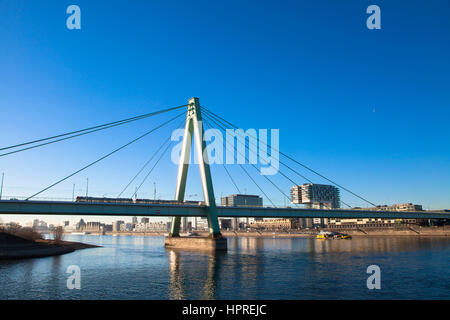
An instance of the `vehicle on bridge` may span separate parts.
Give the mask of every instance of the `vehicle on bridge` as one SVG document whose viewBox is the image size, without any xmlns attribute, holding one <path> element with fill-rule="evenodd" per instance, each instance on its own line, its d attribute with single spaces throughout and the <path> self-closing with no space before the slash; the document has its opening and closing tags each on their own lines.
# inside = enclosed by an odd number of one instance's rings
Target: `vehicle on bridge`
<svg viewBox="0 0 450 320">
<path fill-rule="evenodd" d="M 176 205 L 188 205 L 203 206 L 205 202 L 201 201 L 183 201 L 169 200 L 165 200 L 157 199 L 159 200 L 147 199 L 140 199 L 138 198 L 133 200 L 132 198 L 114 198 L 98 197 L 94 197 L 76 196 L 76 202 L 81 202 L 104 203 L 124 203 L 147 204 L 153 204 Z"/>
<path fill-rule="evenodd" d="M 96 197 L 89 197 L 77 196 L 76 198 L 76 202 L 83 202 L 110 203 L 133 203 L 133 199 L 129 198 L 116 198 Z"/>
</svg>

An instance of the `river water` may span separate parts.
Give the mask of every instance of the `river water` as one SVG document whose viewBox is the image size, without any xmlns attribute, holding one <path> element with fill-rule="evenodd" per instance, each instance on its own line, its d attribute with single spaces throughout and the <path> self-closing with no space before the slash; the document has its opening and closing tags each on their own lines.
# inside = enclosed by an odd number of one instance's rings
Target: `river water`
<svg viewBox="0 0 450 320">
<path fill-rule="evenodd" d="M 0 261 L 0 299 L 450 299 L 450 238 L 389 237 L 355 238 L 351 240 L 322 240 L 299 238 L 282 239 L 270 238 L 228 237 L 228 253 L 218 253 L 176 251 L 164 249 L 164 237 L 70 235 L 65 240 L 96 244 L 104 247 L 81 250 L 61 256 L 17 261 Z M 366 282 L 369 275 L 366 269 L 370 265 L 379 265 L 381 289 L 368 290 Z M 80 266 L 80 289 L 68 289 L 67 282 L 72 273 L 65 273 L 70 265 Z"/>
</svg>

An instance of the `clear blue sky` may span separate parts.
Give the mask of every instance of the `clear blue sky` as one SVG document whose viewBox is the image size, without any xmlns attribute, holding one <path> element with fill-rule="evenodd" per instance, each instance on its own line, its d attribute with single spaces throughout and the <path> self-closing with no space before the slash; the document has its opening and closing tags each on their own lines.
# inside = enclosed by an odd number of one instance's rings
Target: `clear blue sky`
<svg viewBox="0 0 450 320">
<path fill-rule="evenodd" d="M 280 149 L 379 205 L 413 201 L 429 209 L 450 208 L 450 6 L 448 1 L 127 1 L 29 1 L 8 0 L 0 2 L 0 147 L 183 104 L 192 96 L 200 97 L 201 104 L 244 128 L 280 129 Z M 169 118 L 161 116 L 45 147 L 0 158 L 0 171 L 5 173 L 4 195 L 28 196 Z M 41 196 L 71 198 L 73 183 L 78 194 L 83 194 L 88 176 L 90 195 L 115 197 L 171 130 L 153 135 L 59 185 Z M 145 183 L 139 197 L 152 197 L 155 180 L 159 198 L 173 198 L 177 168 L 168 158 Z M 216 197 L 236 192 L 221 167 L 212 167 Z M 71 3 L 81 7 L 81 30 L 67 30 L 66 25 L 66 9 Z M 381 7 L 381 30 L 368 30 L 366 9 L 371 3 Z M 187 193 L 193 199 L 202 198 L 197 169 L 193 168 Z M 238 168 L 231 166 L 231 171 L 247 193 L 260 193 Z M 284 197 L 266 182 L 265 187 L 276 202 L 282 204 Z M 342 192 L 342 199 L 351 205 L 364 205 L 358 199 Z M 277 176 L 276 180 L 288 193 L 290 184 Z M 301 172 L 319 184 L 325 182 L 299 168 Z"/>
</svg>

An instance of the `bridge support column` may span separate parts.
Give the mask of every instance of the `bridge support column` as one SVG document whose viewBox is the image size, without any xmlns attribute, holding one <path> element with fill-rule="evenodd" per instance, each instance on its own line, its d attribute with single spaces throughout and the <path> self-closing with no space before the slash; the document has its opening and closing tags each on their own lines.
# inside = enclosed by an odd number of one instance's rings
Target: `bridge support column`
<svg viewBox="0 0 450 320">
<path fill-rule="evenodd" d="M 214 239 L 203 237 L 166 237 L 165 242 L 165 247 L 169 249 L 184 249 L 196 251 L 227 251 L 227 239 L 223 237 Z"/>
<path fill-rule="evenodd" d="M 204 131 L 202 121 L 199 99 L 194 97 L 189 100 L 185 126 L 179 165 L 178 171 L 176 192 L 175 196 L 175 200 L 180 201 L 184 201 L 186 182 L 189 165 L 191 150 L 193 136 L 194 136 L 197 155 L 205 204 L 205 208 L 209 229 L 209 238 L 218 239 L 222 238 L 219 227 L 213 187 L 208 157 L 206 150 L 206 144 L 203 138 Z M 181 217 L 174 217 L 172 221 L 170 237 L 179 237 Z"/>
</svg>

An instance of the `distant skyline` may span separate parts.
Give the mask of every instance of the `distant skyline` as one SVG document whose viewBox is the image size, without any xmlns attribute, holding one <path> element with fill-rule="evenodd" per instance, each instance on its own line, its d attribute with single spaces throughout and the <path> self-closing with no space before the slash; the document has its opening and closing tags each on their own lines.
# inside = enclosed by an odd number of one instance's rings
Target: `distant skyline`
<svg viewBox="0 0 450 320">
<path fill-rule="evenodd" d="M 377 204 L 416 203 L 427 209 L 450 209 L 450 58 L 450 37 L 449 2 L 442 0 L 430 2 L 390 1 L 252 1 L 91 1 L 43 1 L 7 0 L 0 2 L 0 148 L 11 145 L 184 104 L 193 96 L 199 97 L 202 105 L 244 129 L 280 129 L 280 150 Z M 65 141 L 0 158 L 0 177 L 4 173 L 3 197 L 29 196 L 176 115 L 177 111 Z M 41 197 L 71 199 L 74 184 L 76 195 L 85 195 L 88 178 L 90 196 L 116 197 L 164 140 L 179 125 L 178 121 L 43 193 Z M 137 196 L 153 199 L 155 183 L 158 199 L 174 198 L 177 168 L 167 155 L 145 182 Z M 221 166 L 212 165 L 212 172 L 216 198 L 237 192 Z M 202 192 L 197 167 L 190 168 L 186 200 L 202 200 Z M 246 194 L 261 194 L 236 165 L 230 165 L 230 171 Z M 68 30 L 66 9 L 71 3 L 81 7 L 81 30 Z M 366 7 L 376 3 L 381 9 L 381 30 L 368 30 Z M 287 200 L 267 182 L 268 195 L 280 206 Z M 366 206 L 359 199 L 341 190 L 342 200 L 353 206 Z M 35 217 L 0 216 L 2 220 L 25 223 Z M 123 195 L 130 197 L 145 175 L 145 171 Z M 297 166 L 298 170 L 316 183 L 328 183 Z M 288 194 L 291 184 L 278 176 L 274 178 Z M 41 217 L 49 223 L 64 221 L 66 217 Z M 102 221 L 109 222 L 116 219 L 105 217 Z"/>
</svg>

